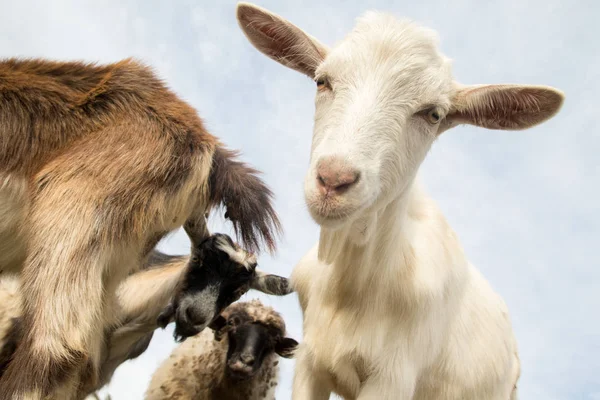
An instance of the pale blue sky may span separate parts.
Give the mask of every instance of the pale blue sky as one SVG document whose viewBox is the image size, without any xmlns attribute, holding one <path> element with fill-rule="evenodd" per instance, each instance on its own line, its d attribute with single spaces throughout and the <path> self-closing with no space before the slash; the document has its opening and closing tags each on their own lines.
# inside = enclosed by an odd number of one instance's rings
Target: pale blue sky
<svg viewBox="0 0 600 400">
<path fill-rule="evenodd" d="M 600 177 L 598 116 L 600 83 L 599 3 L 594 1 L 518 0 L 487 2 L 476 0 L 367 1 L 361 0 L 319 1 L 262 0 L 257 3 L 285 17 L 331 46 L 351 29 L 355 18 L 368 9 L 378 9 L 417 20 L 439 31 L 442 49 L 454 62 L 455 78 L 465 83 L 525 83 L 553 85 L 565 91 L 567 99 L 562 112 L 550 122 L 524 132 L 487 131 L 471 127 L 459 127 L 442 135 L 421 169 L 424 186 L 434 196 L 461 239 L 467 253 L 509 305 L 519 345 L 522 364 L 521 399 L 568 400 L 600 399 L 600 259 L 597 248 L 600 235 Z M 277 256 L 260 258 L 262 268 L 287 276 L 300 257 L 317 240 L 318 228 L 309 218 L 303 201 L 302 182 L 308 163 L 312 127 L 314 84 L 308 79 L 262 56 L 246 41 L 235 20 L 235 1 L 148 1 L 136 0 L 66 1 L 0 0 L 0 55 L 112 61 L 133 55 L 151 64 L 176 92 L 197 108 L 210 130 L 230 146 L 243 150 L 243 158 L 265 172 L 265 178 L 274 190 L 286 233 Z M 148 351 L 138 359 L 121 366 L 108 389 L 115 400 L 141 399 L 151 374 L 174 346 L 170 329 L 157 333 Z M 249 297 L 259 297 L 284 314 L 292 336 L 301 340 L 301 316 L 295 296 L 276 298 L 251 293 Z M 277 399 L 290 399 L 293 361 L 284 361 Z M 160 244 L 169 253 L 187 253 L 188 243 L 180 231 Z M 230 231 L 217 219 L 211 225 L 217 231 Z"/>
</svg>

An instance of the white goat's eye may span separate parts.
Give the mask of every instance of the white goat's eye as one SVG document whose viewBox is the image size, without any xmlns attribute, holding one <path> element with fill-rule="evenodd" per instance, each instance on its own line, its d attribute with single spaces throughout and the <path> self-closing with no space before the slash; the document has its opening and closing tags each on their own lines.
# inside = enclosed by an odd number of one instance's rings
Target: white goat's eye
<svg viewBox="0 0 600 400">
<path fill-rule="evenodd" d="M 315 81 L 319 90 L 327 88 L 329 85 L 328 80 L 324 77 L 320 77 L 315 80 Z"/>
<path fill-rule="evenodd" d="M 437 124 L 441 119 L 440 113 L 435 108 L 428 111 L 427 114 L 428 121 L 432 124 Z"/>
</svg>

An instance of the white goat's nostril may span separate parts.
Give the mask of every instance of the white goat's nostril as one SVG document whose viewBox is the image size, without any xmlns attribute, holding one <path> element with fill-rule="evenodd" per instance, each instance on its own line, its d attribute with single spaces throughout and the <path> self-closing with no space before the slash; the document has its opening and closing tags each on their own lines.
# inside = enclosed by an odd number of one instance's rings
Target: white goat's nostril
<svg viewBox="0 0 600 400">
<path fill-rule="evenodd" d="M 359 176 L 358 172 L 345 163 L 339 158 L 326 158 L 320 162 L 317 171 L 317 181 L 320 191 L 325 194 L 332 192 L 339 194 L 348 189 L 357 182 Z"/>
</svg>

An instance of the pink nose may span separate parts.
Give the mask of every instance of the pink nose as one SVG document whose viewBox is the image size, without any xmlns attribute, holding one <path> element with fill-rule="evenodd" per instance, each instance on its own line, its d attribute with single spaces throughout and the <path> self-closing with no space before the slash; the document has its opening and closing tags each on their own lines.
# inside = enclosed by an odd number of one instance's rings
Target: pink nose
<svg viewBox="0 0 600 400">
<path fill-rule="evenodd" d="M 339 194 L 345 191 L 357 182 L 359 176 L 358 172 L 341 159 L 336 157 L 328 157 L 319 162 L 317 170 L 317 184 L 320 190 L 323 194 L 334 193 Z"/>
</svg>

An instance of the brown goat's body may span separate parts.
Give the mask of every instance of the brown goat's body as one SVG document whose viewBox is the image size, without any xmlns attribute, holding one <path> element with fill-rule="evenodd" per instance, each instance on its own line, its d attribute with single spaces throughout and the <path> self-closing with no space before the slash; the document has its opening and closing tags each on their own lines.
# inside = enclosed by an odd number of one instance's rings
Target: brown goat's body
<svg viewBox="0 0 600 400">
<path fill-rule="evenodd" d="M 220 171 L 211 168 L 215 151 L 221 144 L 205 130 L 195 110 L 177 97 L 145 66 L 130 60 L 102 66 L 79 63 L 58 63 L 41 60 L 11 60 L 0 61 L 0 249 L 12 250 L 0 256 L 0 272 L 20 272 L 22 280 L 24 338 L 0 383 L 0 399 L 71 398 L 82 376 L 97 377 L 102 345 L 102 328 L 111 323 L 114 313 L 110 295 L 131 271 L 122 266 L 136 266 L 165 234 L 183 225 L 186 220 L 198 220 L 223 199 L 210 194 L 210 175 Z M 269 206 L 261 215 L 241 215 L 237 223 L 247 235 L 250 227 L 252 245 L 257 244 L 257 234 L 272 246 L 270 227 L 278 225 L 270 204 L 270 193 L 251 170 L 242 166 L 242 175 L 250 184 L 229 189 L 229 195 L 242 193 L 249 188 L 247 195 L 235 197 L 233 207 L 244 207 L 243 201 L 267 200 Z"/>
</svg>

